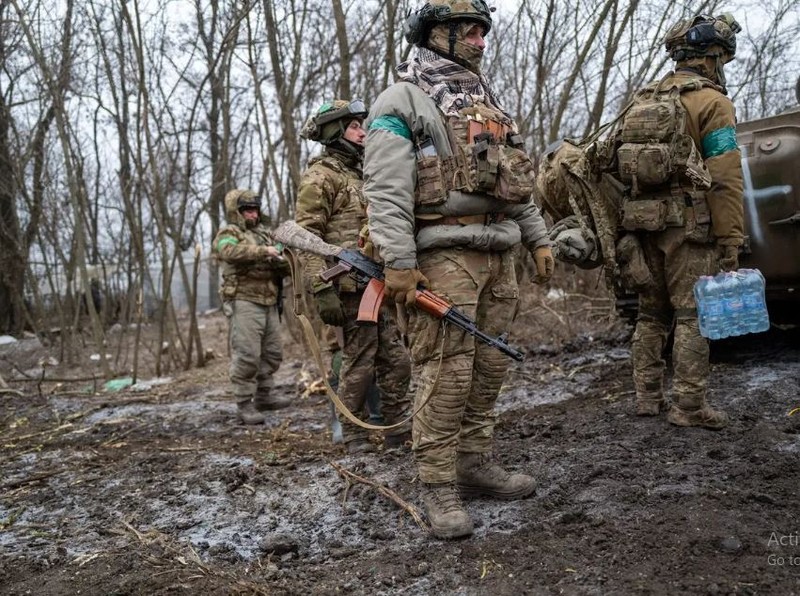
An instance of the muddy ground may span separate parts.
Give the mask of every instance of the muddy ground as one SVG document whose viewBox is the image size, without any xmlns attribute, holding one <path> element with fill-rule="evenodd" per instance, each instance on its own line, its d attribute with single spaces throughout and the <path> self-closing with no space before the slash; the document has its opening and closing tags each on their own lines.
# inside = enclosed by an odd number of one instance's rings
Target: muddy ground
<svg viewBox="0 0 800 596">
<path fill-rule="evenodd" d="M 10 384 L 17 392 L 0 392 L 0 443 L 2 450 L 0 489 L 0 593 L 5 594 L 493 594 L 800 594 L 799 505 L 800 414 L 788 416 L 800 403 L 800 333 L 777 330 L 747 341 L 723 343 L 714 350 L 711 401 L 729 411 L 733 424 L 719 432 L 669 427 L 664 418 L 644 419 L 633 417 L 629 332 L 616 325 L 600 333 L 577 335 L 555 345 L 526 341 L 527 362 L 514 366 L 499 401 L 497 452 L 506 465 L 535 474 L 539 484 L 534 497 L 516 503 L 473 500 L 467 505 L 478 524 L 473 538 L 447 543 L 432 539 L 408 512 L 373 487 L 344 480 L 334 465 L 393 491 L 412 507 L 419 504 L 420 487 L 408 452 L 398 451 L 351 457 L 331 442 L 325 396 L 305 391 L 311 376 L 291 348 L 277 380 L 280 391 L 295 398 L 294 407 L 273 414 L 264 428 L 248 428 L 235 423 L 233 402 L 226 396 L 226 357 L 215 358 L 206 367 L 114 393 L 94 393 L 84 384 Z M 8 380 L 37 349 L 36 339 L 0 348 Z M 224 319 L 213 314 L 202 321 L 207 344 L 224 337 Z"/>
</svg>

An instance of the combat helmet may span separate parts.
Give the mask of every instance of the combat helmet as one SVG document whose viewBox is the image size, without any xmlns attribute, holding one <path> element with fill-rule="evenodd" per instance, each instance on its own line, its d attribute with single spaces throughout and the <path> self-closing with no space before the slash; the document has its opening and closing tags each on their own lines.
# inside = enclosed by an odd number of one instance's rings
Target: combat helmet
<svg viewBox="0 0 800 596">
<path fill-rule="evenodd" d="M 484 27 L 485 35 L 490 31 L 492 24 L 491 12 L 495 9 L 490 9 L 485 0 L 426 0 L 417 10 L 408 13 L 404 26 L 404 34 L 407 41 L 413 45 L 421 46 L 425 44 L 431 29 L 436 25 L 449 22 L 472 21 L 479 23 Z"/>
<path fill-rule="evenodd" d="M 697 57 L 708 56 L 723 58 L 723 62 L 729 62 L 736 54 L 736 33 L 741 32 L 741 27 L 731 14 L 726 13 L 716 17 L 698 15 L 691 19 L 685 19 L 678 22 L 669 30 L 665 38 L 665 47 L 671 58 L 676 61 L 682 61 Z"/>
<path fill-rule="evenodd" d="M 348 124 L 354 119 L 363 120 L 367 117 L 368 111 L 363 101 L 359 99 L 349 100 L 336 100 L 324 103 L 316 111 L 306 122 L 300 132 L 302 138 L 318 142 L 327 146 L 341 140 Z"/>
</svg>

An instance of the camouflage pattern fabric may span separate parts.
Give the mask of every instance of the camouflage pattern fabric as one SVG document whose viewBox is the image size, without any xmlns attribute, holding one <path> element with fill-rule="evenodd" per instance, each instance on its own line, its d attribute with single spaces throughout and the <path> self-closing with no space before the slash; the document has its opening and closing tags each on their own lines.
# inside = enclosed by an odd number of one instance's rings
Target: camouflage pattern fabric
<svg viewBox="0 0 800 596">
<path fill-rule="evenodd" d="M 418 384 L 415 398 L 417 406 L 434 390 L 427 405 L 413 420 L 413 447 L 421 481 L 427 483 L 443 483 L 456 481 L 456 453 L 487 453 L 492 451 L 493 432 L 496 421 L 494 406 L 510 360 L 497 350 L 475 341 L 473 337 L 455 328 L 447 327 L 443 330 L 441 321 L 413 308 L 409 313 L 409 335 L 412 360 Z M 419 253 L 419 269 L 431 282 L 429 289 L 450 301 L 467 315 L 473 318 L 481 330 L 491 335 L 497 335 L 509 329 L 515 314 L 518 296 L 512 251 L 486 252 L 470 249 L 440 249 Z M 440 368 L 443 331 L 445 336 Z"/>
<path fill-rule="evenodd" d="M 275 305 L 277 301 L 278 289 L 289 270 L 287 262 L 268 255 L 267 247 L 274 245 L 274 240 L 262 214 L 254 227 L 248 228 L 245 223 L 244 218 L 236 209 L 239 196 L 243 191 L 238 190 L 227 193 L 225 200 L 226 217 L 228 224 L 219 230 L 212 244 L 212 254 L 221 264 L 222 284 L 220 290 L 221 300 L 225 301 L 234 299 L 243 300 L 266 306 Z"/>
<path fill-rule="evenodd" d="M 282 348 L 280 332 L 280 323 L 277 311 L 274 307 L 261 305 L 245 300 L 231 300 L 224 303 L 223 310 L 229 320 L 229 344 L 231 356 L 229 375 L 237 401 L 260 396 L 268 396 L 273 384 L 272 377 L 282 362 Z"/>
<path fill-rule="evenodd" d="M 339 378 L 339 396 L 353 414 L 363 418 L 365 414 L 364 404 L 373 379 L 381 393 L 381 411 L 387 424 L 394 424 L 409 414 L 410 399 L 407 394 L 410 376 L 410 363 L 392 315 L 383 308 L 377 326 L 361 326 L 356 321 L 362 293 L 350 276 L 342 276 L 335 282 L 346 318 L 341 370 Z M 360 165 L 358 160 L 328 148 L 323 156 L 311 160 L 300 184 L 296 214 L 296 222 L 328 243 L 350 249 L 358 247 L 359 235 L 366 224 Z M 319 279 L 319 273 L 330 266 L 324 258 L 310 253 L 303 253 L 301 257 L 309 285 L 315 293 L 332 285 Z M 344 440 L 348 442 L 365 437 L 365 430 L 341 418 Z M 391 432 L 401 434 L 406 429 L 400 428 Z"/>
<path fill-rule="evenodd" d="M 641 240 L 646 260 L 654 279 L 653 286 L 639 294 L 639 313 L 633 340 L 634 383 L 638 400 L 657 400 L 663 397 L 663 382 L 665 363 L 662 354 L 674 317 L 675 323 L 675 335 L 672 356 L 674 372 L 673 388 L 675 403 L 684 410 L 695 410 L 704 406 L 709 368 L 709 341 L 700 336 L 693 290 L 694 282 L 701 276 L 715 273 L 716 255 L 713 245 L 686 242 L 682 228 L 671 228 L 656 234 L 644 234 Z"/>
<path fill-rule="evenodd" d="M 374 380 L 380 392 L 380 411 L 387 425 L 395 424 L 410 414 L 410 398 L 408 391 L 411 372 L 409 356 L 402 342 L 393 314 L 386 305 L 382 307 L 377 325 L 361 325 L 356 320 L 362 293 L 347 293 L 341 295 L 346 321 L 344 328 L 344 344 L 339 382 L 339 397 L 353 414 L 365 421 L 368 417 L 365 407 L 370 388 Z M 345 443 L 362 439 L 367 436 L 367 431 L 348 421 L 340 415 Z M 408 432 L 408 428 L 400 427 L 387 433 L 397 435 Z"/>
<path fill-rule="evenodd" d="M 673 317 L 675 321 L 675 335 L 673 351 L 674 379 L 673 383 L 675 403 L 683 410 L 697 410 L 704 407 L 709 369 L 709 342 L 700 335 L 692 286 L 700 276 L 717 272 L 717 252 L 711 241 L 715 240 L 718 245 L 739 245 L 743 235 L 742 173 L 739 153 L 734 134 L 732 143 L 728 138 L 736 123 L 732 103 L 721 93 L 710 86 L 680 94 L 686 110 L 686 131 L 701 150 L 713 182 L 705 197 L 711 213 L 711 233 L 695 238 L 691 229 L 678 227 L 640 235 L 646 262 L 653 276 L 653 286 L 640 293 L 640 311 L 634 336 L 634 377 L 638 400 L 656 399 L 661 392 L 664 364 L 661 354 Z M 682 81 L 695 75 L 680 72 L 666 79 L 667 83 L 679 85 Z M 709 139 L 715 139 L 720 130 L 725 133 L 723 145 L 709 149 Z"/>
<path fill-rule="evenodd" d="M 348 249 L 357 247 L 359 232 L 367 222 L 362 191 L 363 183 L 361 177 L 360 163 L 355 159 L 328 149 L 324 155 L 312 159 L 303 175 L 299 186 L 295 220 L 302 227 L 313 233 L 328 243 Z M 301 258 L 306 274 L 307 283 L 314 293 L 332 285 L 319 279 L 319 274 L 329 267 L 323 257 L 309 253 L 302 253 Z M 346 276 L 338 281 L 339 292 L 353 292 L 357 290 L 355 282 Z"/>
</svg>

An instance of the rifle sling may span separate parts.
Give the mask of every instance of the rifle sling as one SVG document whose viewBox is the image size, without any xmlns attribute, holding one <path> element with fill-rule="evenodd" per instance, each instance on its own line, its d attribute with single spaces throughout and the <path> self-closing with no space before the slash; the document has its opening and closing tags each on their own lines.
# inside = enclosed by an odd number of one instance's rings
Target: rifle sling
<svg viewBox="0 0 800 596">
<path fill-rule="evenodd" d="M 285 248 L 284 253 L 290 266 L 291 275 L 295 289 L 295 299 L 293 303 L 293 312 L 300 322 L 303 329 L 307 344 L 320 373 L 329 399 L 336 409 L 350 422 L 365 429 L 383 431 L 395 429 L 405 425 L 409 422 L 427 405 L 437 388 L 440 376 L 446 335 L 446 327 L 444 319 L 442 319 L 442 342 L 436 376 L 430 390 L 421 403 L 408 417 L 397 423 L 390 425 L 375 425 L 364 422 L 354 415 L 341 400 L 329 383 L 326 368 L 323 362 L 319 342 L 308 317 L 301 311 L 302 279 L 298 285 L 298 278 L 302 277 L 296 274 L 296 258 L 291 250 Z"/>
</svg>

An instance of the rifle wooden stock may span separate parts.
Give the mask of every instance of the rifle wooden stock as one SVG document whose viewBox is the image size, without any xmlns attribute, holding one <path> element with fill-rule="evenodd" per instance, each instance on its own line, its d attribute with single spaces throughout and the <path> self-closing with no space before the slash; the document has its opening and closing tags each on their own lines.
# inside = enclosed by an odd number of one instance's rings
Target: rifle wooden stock
<svg viewBox="0 0 800 596">
<path fill-rule="evenodd" d="M 321 279 L 328 282 L 345 273 L 349 273 L 361 284 L 366 284 L 358 312 L 357 321 L 367 323 L 377 323 L 382 302 L 385 294 L 383 266 L 355 250 L 341 250 L 332 256 L 337 262 L 334 266 L 320 274 Z M 500 351 L 518 361 L 523 361 L 524 354 L 507 344 L 507 333 L 494 337 L 481 332 L 474 321 L 450 303 L 420 285 L 416 292 L 416 307 L 438 319 L 442 319 L 468 333 L 478 340 Z"/>
<path fill-rule="evenodd" d="M 439 319 L 444 318 L 453 306 L 427 289 L 418 289 L 416 293 L 416 306 L 421 310 Z"/>
</svg>

